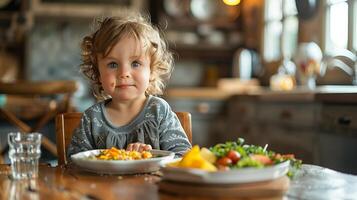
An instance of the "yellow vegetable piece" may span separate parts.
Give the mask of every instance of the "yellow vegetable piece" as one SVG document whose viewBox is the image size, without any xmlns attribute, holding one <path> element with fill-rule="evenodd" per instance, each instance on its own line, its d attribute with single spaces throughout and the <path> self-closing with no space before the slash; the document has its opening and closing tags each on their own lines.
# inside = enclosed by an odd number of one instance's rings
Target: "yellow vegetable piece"
<svg viewBox="0 0 357 200">
<path fill-rule="evenodd" d="M 202 164 L 200 168 L 201 169 L 208 171 L 217 171 L 217 168 L 211 163 L 206 161 L 203 163 Z"/>
<path fill-rule="evenodd" d="M 217 159 L 217 157 L 208 149 L 204 147 L 202 149 L 201 147 L 200 153 L 203 158 L 209 162 L 213 164 Z"/>
<path fill-rule="evenodd" d="M 198 145 L 195 145 L 192 149 L 185 154 L 182 159 L 179 166 L 184 167 L 188 167 L 192 166 L 192 162 L 199 156 L 200 149 Z"/>
<path fill-rule="evenodd" d="M 195 168 L 204 170 L 209 171 L 216 171 L 217 169 L 213 164 L 208 161 L 201 155 L 201 151 L 199 146 L 197 145 L 195 145 L 192 149 L 185 154 L 182 159 L 178 164 L 177 166 L 179 167 L 190 168 Z"/>
</svg>

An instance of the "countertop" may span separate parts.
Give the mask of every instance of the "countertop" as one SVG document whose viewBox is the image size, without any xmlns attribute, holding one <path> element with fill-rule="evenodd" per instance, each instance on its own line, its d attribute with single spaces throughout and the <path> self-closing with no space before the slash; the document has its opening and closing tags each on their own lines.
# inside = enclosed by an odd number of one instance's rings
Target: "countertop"
<svg viewBox="0 0 357 200">
<path fill-rule="evenodd" d="M 357 103 L 357 86 L 330 86 L 319 86 L 314 90 L 309 90 L 302 88 L 298 88 L 291 91 L 273 91 L 266 87 L 262 87 L 251 90 L 223 90 L 218 88 L 212 87 L 203 87 L 181 88 L 170 88 L 166 90 L 165 97 L 168 98 L 203 99 L 222 100 L 226 100 L 232 97 L 235 98 L 251 98 L 258 99 L 264 101 L 287 101 L 312 102 L 316 101 L 323 102 L 350 103 Z"/>
</svg>

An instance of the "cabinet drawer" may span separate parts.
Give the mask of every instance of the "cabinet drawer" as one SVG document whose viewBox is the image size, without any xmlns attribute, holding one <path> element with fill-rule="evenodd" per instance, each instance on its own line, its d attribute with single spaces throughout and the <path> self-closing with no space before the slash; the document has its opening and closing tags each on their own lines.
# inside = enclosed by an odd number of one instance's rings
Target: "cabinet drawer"
<svg viewBox="0 0 357 200">
<path fill-rule="evenodd" d="M 321 114 L 320 129 L 321 127 L 324 131 L 333 132 L 342 132 L 347 134 L 348 133 L 356 132 L 357 128 L 357 105 L 342 105 L 326 104 L 322 106 L 321 110 Z"/>
<path fill-rule="evenodd" d="M 258 105 L 257 117 L 260 122 L 265 123 L 271 123 L 291 126 L 302 127 L 311 127 L 315 125 L 316 121 L 317 107 L 315 104 L 297 103 L 291 104 L 293 103 L 262 103 Z"/>
<path fill-rule="evenodd" d="M 234 101 L 236 102 L 232 102 L 228 105 L 229 107 L 228 111 L 227 109 L 228 115 L 228 116 L 236 122 L 246 123 L 254 121 L 256 118 L 256 108 L 257 104 L 256 103 L 248 102 L 242 102 Z"/>
<path fill-rule="evenodd" d="M 268 149 L 278 152 L 288 154 L 295 154 L 296 158 L 301 159 L 306 163 L 312 164 L 317 162 L 316 147 L 317 139 L 317 135 L 311 130 L 302 129 L 298 130 L 290 130 L 279 127 L 265 127 L 264 132 L 265 130 L 265 134 L 261 137 L 265 137 L 270 148 Z"/>
<path fill-rule="evenodd" d="M 168 102 L 174 111 L 185 111 L 189 112 L 193 115 L 198 115 L 202 114 L 207 115 L 212 114 L 214 115 L 222 112 L 224 105 L 224 101 L 212 100 L 207 100 L 205 99 L 201 100 L 197 99 L 193 100 L 185 99 L 167 99 Z"/>
</svg>

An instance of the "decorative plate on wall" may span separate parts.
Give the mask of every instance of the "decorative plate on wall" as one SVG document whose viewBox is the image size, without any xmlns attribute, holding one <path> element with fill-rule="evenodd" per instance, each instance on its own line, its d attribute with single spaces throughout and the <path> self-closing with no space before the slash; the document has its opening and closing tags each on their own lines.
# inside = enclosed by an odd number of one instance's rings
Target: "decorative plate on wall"
<svg viewBox="0 0 357 200">
<path fill-rule="evenodd" d="M 173 17 L 181 17 L 187 15 L 189 11 L 189 7 L 190 1 L 188 0 L 164 0 L 163 2 L 163 6 L 166 13 L 169 15 Z"/>
<path fill-rule="evenodd" d="M 202 21 L 217 19 L 227 19 L 231 21 L 235 20 L 239 15 L 240 11 L 240 6 L 239 5 L 233 6 L 229 6 L 225 4 L 221 1 L 213 0 L 191 0 L 190 6 L 190 10 L 193 17 L 199 20 L 204 20 Z"/>
</svg>

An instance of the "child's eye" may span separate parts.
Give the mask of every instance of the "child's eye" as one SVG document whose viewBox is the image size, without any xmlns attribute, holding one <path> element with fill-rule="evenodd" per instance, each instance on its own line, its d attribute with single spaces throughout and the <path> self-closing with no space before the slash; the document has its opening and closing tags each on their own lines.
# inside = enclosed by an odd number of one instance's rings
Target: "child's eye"
<svg viewBox="0 0 357 200">
<path fill-rule="evenodd" d="M 134 67 L 140 67 L 141 65 L 142 64 L 137 61 L 133 61 L 135 62 L 132 62 L 132 67 L 136 68 Z"/>
<path fill-rule="evenodd" d="M 118 64 L 114 62 L 110 62 L 107 66 L 110 68 L 117 68 L 118 66 Z"/>
</svg>

